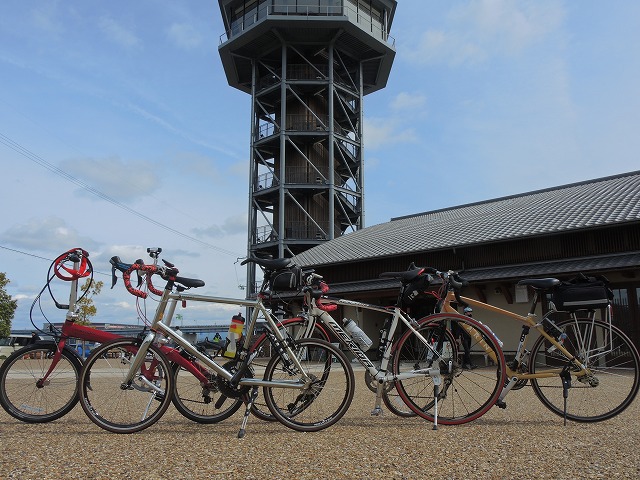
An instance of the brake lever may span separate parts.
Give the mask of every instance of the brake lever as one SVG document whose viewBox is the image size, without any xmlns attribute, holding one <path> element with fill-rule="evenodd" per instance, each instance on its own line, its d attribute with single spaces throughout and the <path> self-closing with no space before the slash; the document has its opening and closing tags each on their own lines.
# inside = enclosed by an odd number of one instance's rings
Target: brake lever
<svg viewBox="0 0 640 480">
<path fill-rule="evenodd" d="M 137 280 L 137 288 L 140 288 L 143 282 L 143 277 L 140 271 L 141 270 L 136 270 Z M 138 259 L 134 262 L 135 264 L 144 265 L 144 261 L 142 259 Z"/>
</svg>

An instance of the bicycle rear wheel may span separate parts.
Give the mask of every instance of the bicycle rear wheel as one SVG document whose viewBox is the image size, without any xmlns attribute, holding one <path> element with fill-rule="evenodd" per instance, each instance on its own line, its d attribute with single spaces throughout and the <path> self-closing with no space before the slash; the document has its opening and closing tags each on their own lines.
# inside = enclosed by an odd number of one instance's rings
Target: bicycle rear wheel
<svg viewBox="0 0 640 480">
<path fill-rule="evenodd" d="M 174 389 L 172 397 L 172 401 L 176 409 L 187 418 L 198 423 L 207 424 L 217 423 L 230 417 L 243 405 L 243 398 L 236 398 L 227 396 L 220 391 L 214 375 L 211 377 L 211 381 L 203 385 L 194 375 L 179 365 L 174 363 Z"/>
<path fill-rule="evenodd" d="M 250 349 L 250 353 L 258 352 L 251 365 L 256 372 L 264 372 L 268 363 L 271 358 L 271 344 L 266 333 L 262 332 L 258 337 Z M 299 339 L 304 337 L 307 333 L 308 319 L 303 317 L 297 317 L 283 320 L 279 325 L 281 331 L 285 330 L 292 339 Z M 264 396 L 259 394 L 252 404 L 251 413 L 258 418 L 265 421 L 277 421 L 270 411 L 266 404 Z M 311 338 L 316 338 L 329 341 L 329 336 L 324 328 L 316 323 L 313 330 L 309 336 Z"/>
<path fill-rule="evenodd" d="M 87 416 L 97 425 L 106 430 L 116 433 L 133 433 L 144 429 L 155 423 L 165 412 L 171 402 L 174 377 L 170 364 L 162 352 L 154 345 L 150 346 L 140 368 L 129 385 L 123 383 L 138 352 L 139 342 L 135 339 L 118 339 L 102 345 L 93 351 L 82 370 L 80 380 L 80 403 Z"/>
<path fill-rule="evenodd" d="M 263 392 L 268 407 L 276 419 L 286 426 L 298 431 L 308 432 L 319 431 L 336 423 L 347 411 L 352 401 L 355 390 L 355 379 L 353 370 L 346 356 L 339 350 L 326 341 L 315 339 L 304 339 L 297 342 L 295 352 L 308 379 L 307 383 L 301 388 L 264 387 Z M 277 354 L 271 359 L 266 368 L 264 379 L 270 381 L 306 381 L 301 372 Z"/>
<path fill-rule="evenodd" d="M 55 342 L 46 342 L 26 346 L 10 355 L 0 366 L 0 403 L 8 414 L 21 421 L 31 423 L 45 423 L 62 417 L 72 410 L 78 401 L 78 391 L 77 386 L 82 366 L 81 360 L 69 349 L 65 347 L 61 352 L 59 361 L 45 381 L 41 380 L 52 365 L 57 348 Z"/>
<path fill-rule="evenodd" d="M 639 391 L 640 359 L 637 350 L 631 341 L 619 328 L 601 321 L 584 318 L 556 323 L 558 327 L 568 335 L 563 344 L 566 349 L 590 370 L 591 375 L 576 378 L 576 374 L 572 373 L 571 387 L 568 392 L 566 417 L 571 420 L 581 422 L 594 422 L 608 419 L 618 414 L 628 407 Z M 545 406 L 557 415 L 564 416 L 564 404 L 563 387 L 559 374 L 552 377 L 532 379 L 531 383 L 535 393 Z M 568 359 L 556 349 L 549 352 L 550 344 L 542 335 L 533 345 L 531 353 L 530 373 L 540 373 L 546 370 L 559 370 L 568 364 Z"/>
<path fill-rule="evenodd" d="M 457 425 L 477 419 L 491 408 L 498 398 L 504 384 L 506 370 L 504 356 L 495 336 L 481 324 L 466 316 L 451 314 L 438 314 L 423 318 L 416 328 L 416 332 L 409 330 L 400 337 L 394 351 L 393 372 L 400 377 L 395 381 L 398 392 L 409 408 L 418 415 L 430 421 L 434 421 L 435 409 L 435 402 L 433 378 L 425 370 L 439 367 L 441 380 L 438 396 L 438 423 L 446 425 Z M 452 337 L 449 329 L 456 324 L 471 335 L 471 352 L 487 355 L 487 364 L 464 369 L 456 347 L 450 344 Z M 422 338 L 429 342 L 428 347 Z"/>
</svg>

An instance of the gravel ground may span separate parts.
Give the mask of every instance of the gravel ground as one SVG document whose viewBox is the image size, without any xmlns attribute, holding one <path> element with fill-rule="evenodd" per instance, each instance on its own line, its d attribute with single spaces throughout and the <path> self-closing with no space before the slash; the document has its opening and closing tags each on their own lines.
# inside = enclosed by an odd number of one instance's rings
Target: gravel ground
<svg viewBox="0 0 640 480">
<path fill-rule="evenodd" d="M 178 479 L 187 478 L 262 479 L 370 479 L 463 478 L 508 479 L 516 477 L 530 479 L 640 478 L 640 401 L 636 400 L 624 413 L 609 421 L 592 424 L 567 423 L 545 409 L 529 387 L 508 394 L 506 411 L 495 407 L 475 422 L 459 426 L 440 426 L 434 432 L 432 424 L 417 418 L 399 418 L 387 412 L 381 417 L 370 417 L 375 398 L 359 378 L 355 399 L 349 411 L 337 425 L 316 433 L 297 433 L 277 423 L 266 423 L 251 416 L 244 439 L 236 438 L 241 419 L 239 414 L 217 425 L 198 425 L 183 418 L 172 406 L 159 422 L 145 431 L 131 435 L 117 435 L 102 430 L 88 420 L 79 406 L 64 418 L 48 424 L 26 424 L 17 421 L 0 409 L 0 479 L 95 479 L 112 478 Z"/>
</svg>

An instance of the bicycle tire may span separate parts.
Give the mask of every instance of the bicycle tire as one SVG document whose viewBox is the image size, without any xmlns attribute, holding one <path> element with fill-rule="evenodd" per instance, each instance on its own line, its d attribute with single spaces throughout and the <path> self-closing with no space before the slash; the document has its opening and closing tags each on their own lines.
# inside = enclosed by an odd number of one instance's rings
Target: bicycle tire
<svg viewBox="0 0 640 480">
<path fill-rule="evenodd" d="M 394 381 L 389 388 L 384 388 L 382 398 L 385 405 L 390 412 L 398 416 L 405 418 L 409 418 L 417 416 L 417 415 L 406 403 L 402 398 L 397 389 Z M 453 351 L 453 356 L 457 358 L 457 353 L 458 349 L 457 344 L 453 336 L 449 330 L 446 331 L 447 340 L 454 350 Z M 392 362 L 389 366 L 389 370 L 393 372 Z"/>
<path fill-rule="evenodd" d="M 151 345 L 146 353 L 145 360 L 129 386 L 123 386 L 123 380 L 128 373 L 131 362 L 138 352 L 139 340 L 123 338 L 108 342 L 95 349 L 86 361 L 81 373 L 80 382 L 80 404 L 87 415 L 97 426 L 114 433 L 133 433 L 147 428 L 160 419 L 170 405 L 174 378 L 171 365 L 157 346 Z"/>
<path fill-rule="evenodd" d="M 78 401 L 78 381 L 83 363 L 76 354 L 66 346 L 62 351 L 59 361 L 44 383 L 40 381 L 51 366 L 57 347 L 56 342 L 43 342 L 26 346 L 12 353 L 0 366 L 0 404 L 7 413 L 18 420 L 29 423 L 45 423 L 61 418 L 73 409 Z"/>
<path fill-rule="evenodd" d="M 437 406 L 438 410 L 438 423 L 445 425 L 457 425 L 472 421 L 480 417 L 494 405 L 504 385 L 506 368 L 503 353 L 494 335 L 478 322 L 466 316 L 451 314 L 435 314 L 419 321 L 416 330 L 435 347 L 436 356 L 412 330 L 408 330 L 400 337 L 394 350 L 393 372 L 397 375 L 410 374 L 415 371 L 439 366 L 441 374 Z M 396 380 L 396 389 L 409 408 L 418 415 L 430 421 L 434 421 L 435 409 L 435 402 L 433 378 L 427 374 Z M 452 322 L 471 327 L 473 332 L 471 348 L 483 352 L 488 348 L 495 360 L 495 364 L 482 366 L 472 369 L 464 369 L 458 357 L 456 349 L 446 343 L 452 337 L 448 327 Z"/>
<path fill-rule="evenodd" d="M 266 347 L 270 345 L 267 335 L 264 331 L 257 338 L 250 348 L 250 353 L 258 352 L 257 356 L 252 363 L 252 367 L 257 371 L 264 371 L 272 356 L 264 356 L 264 352 L 268 351 Z M 263 395 L 258 394 L 253 403 L 251 409 L 251 413 L 256 417 L 262 420 L 274 422 L 278 420 L 271 414 Z M 298 339 L 298 334 L 303 332 L 308 320 L 303 317 L 296 317 L 283 320 L 279 325 L 280 328 L 285 328 L 292 339 Z M 318 338 L 329 342 L 329 336 L 324 328 L 316 323 L 311 338 Z"/>
<path fill-rule="evenodd" d="M 219 389 L 214 377 L 209 383 L 204 385 L 191 373 L 179 365 L 174 363 L 173 367 L 174 375 L 174 388 L 172 398 L 173 405 L 185 418 L 201 424 L 213 424 L 225 420 L 238 411 L 244 402 L 242 397 L 235 398 L 226 396 Z"/>
<path fill-rule="evenodd" d="M 596 422 L 611 418 L 625 410 L 636 397 L 640 384 L 640 358 L 637 350 L 629 338 L 617 327 L 601 321 L 584 318 L 558 322 L 557 326 L 567 334 L 563 346 L 592 372 L 592 377 L 576 378 L 575 373 L 572 374 L 571 387 L 568 391 L 566 418 L 578 422 Z M 564 416 L 564 405 L 563 388 L 561 378 L 557 375 L 551 378 L 539 378 L 530 380 L 534 391 L 544 405 L 557 415 Z M 547 369 L 558 369 L 568 364 L 567 358 L 556 349 L 551 352 L 547 351 L 551 344 L 541 335 L 532 346 L 529 373 L 538 373 Z"/>
<path fill-rule="evenodd" d="M 352 367 L 345 354 L 328 342 L 317 339 L 304 339 L 297 342 L 295 352 L 300 360 L 306 374 L 312 376 L 313 382 L 304 389 L 269 387 L 264 387 L 263 392 L 267 406 L 276 419 L 289 428 L 302 432 L 315 432 L 329 427 L 339 421 L 349 408 L 355 392 L 355 379 Z M 266 368 L 264 379 L 269 381 L 294 380 L 301 377 L 300 373 L 286 365 L 282 357 L 276 354 L 269 362 Z"/>
<path fill-rule="evenodd" d="M 383 390 L 382 395 L 383 402 L 388 410 L 395 415 L 400 417 L 407 418 L 418 416 L 406 403 L 399 394 L 395 386 L 389 390 Z"/>
</svg>

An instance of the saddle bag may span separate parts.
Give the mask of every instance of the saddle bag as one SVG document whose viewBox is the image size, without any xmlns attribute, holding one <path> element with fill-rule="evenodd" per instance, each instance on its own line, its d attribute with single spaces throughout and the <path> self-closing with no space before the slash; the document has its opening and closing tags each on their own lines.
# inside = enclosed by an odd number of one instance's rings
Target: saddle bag
<svg viewBox="0 0 640 480">
<path fill-rule="evenodd" d="M 293 266 L 273 272 L 269 280 L 269 287 L 271 291 L 277 292 L 296 291 L 302 285 L 302 271 L 300 267 L 296 266 Z"/>
<path fill-rule="evenodd" d="M 400 300 L 401 304 L 401 308 L 408 310 L 416 319 L 433 313 L 437 300 L 433 293 L 434 288 L 431 286 L 432 280 L 431 275 L 425 274 L 416 278 L 409 283 L 403 286 Z"/>
</svg>

